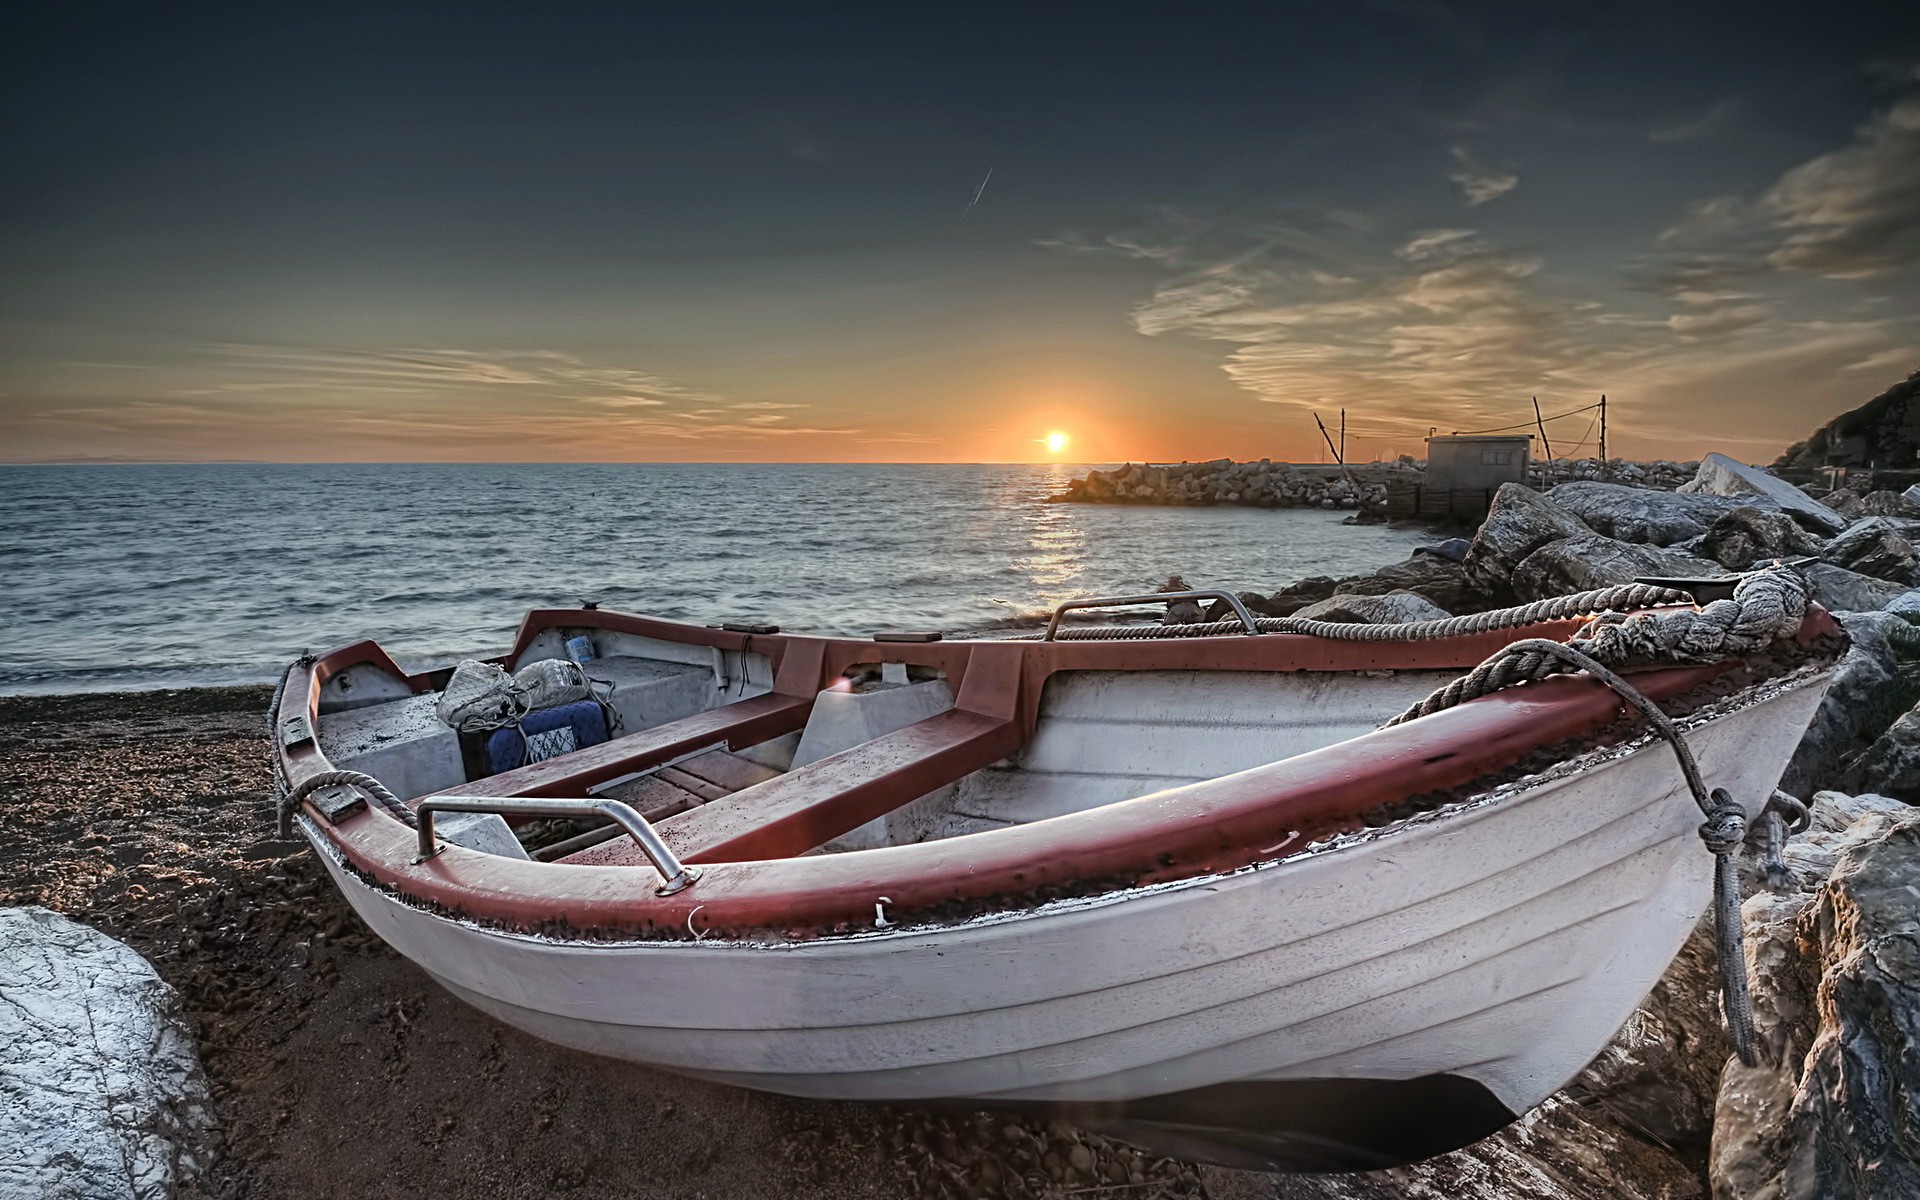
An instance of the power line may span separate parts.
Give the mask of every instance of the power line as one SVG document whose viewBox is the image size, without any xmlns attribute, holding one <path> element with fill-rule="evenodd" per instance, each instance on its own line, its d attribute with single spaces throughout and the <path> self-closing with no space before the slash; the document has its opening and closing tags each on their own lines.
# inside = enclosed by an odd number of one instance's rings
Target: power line
<svg viewBox="0 0 1920 1200">
<path fill-rule="evenodd" d="M 1518 429 L 1536 427 L 1536 422 L 1522 422 L 1516 424 L 1500 427 L 1466 431 L 1455 431 L 1455 436 L 1468 436 L 1478 434 L 1502 432 Z M 1600 408 L 1600 404 L 1596 403 L 1546 417 L 1540 418 L 1540 422 L 1555 420 Z"/>
</svg>

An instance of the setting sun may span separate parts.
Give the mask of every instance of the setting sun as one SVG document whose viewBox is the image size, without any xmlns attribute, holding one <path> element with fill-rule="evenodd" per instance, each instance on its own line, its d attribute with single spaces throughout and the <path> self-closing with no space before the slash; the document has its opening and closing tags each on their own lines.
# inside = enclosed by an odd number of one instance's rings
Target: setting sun
<svg viewBox="0 0 1920 1200">
<path fill-rule="evenodd" d="M 1065 432 L 1055 431 L 1047 434 L 1042 440 L 1048 451 L 1054 454 L 1058 454 L 1064 451 L 1069 444 L 1070 438 Z"/>
</svg>

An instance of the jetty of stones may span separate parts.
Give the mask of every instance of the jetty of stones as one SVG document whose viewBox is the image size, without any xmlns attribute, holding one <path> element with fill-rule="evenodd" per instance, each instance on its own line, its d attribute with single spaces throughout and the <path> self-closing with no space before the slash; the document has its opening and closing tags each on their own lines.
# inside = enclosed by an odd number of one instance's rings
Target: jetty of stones
<svg viewBox="0 0 1920 1200">
<path fill-rule="evenodd" d="M 1050 497 L 1052 501 L 1180 506 L 1236 505 L 1245 507 L 1356 510 L 1362 517 L 1384 519 L 1390 489 L 1419 485 L 1425 477 L 1425 463 L 1407 456 L 1395 461 L 1360 464 L 1292 464 L 1265 459 L 1241 462 L 1225 458 L 1196 463 L 1162 464 L 1128 463 L 1113 470 L 1092 470 Z M 1692 480 L 1699 462 L 1637 462 L 1615 458 L 1535 462 L 1530 470 L 1530 483 L 1538 489 L 1571 481 L 1601 480 L 1670 491 Z"/>
</svg>

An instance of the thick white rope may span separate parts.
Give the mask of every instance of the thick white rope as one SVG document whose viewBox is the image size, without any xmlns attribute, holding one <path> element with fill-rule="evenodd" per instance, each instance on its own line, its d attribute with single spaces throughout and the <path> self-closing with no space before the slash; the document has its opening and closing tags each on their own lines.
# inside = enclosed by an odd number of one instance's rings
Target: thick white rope
<svg viewBox="0 0 1920 1200">
<path fill-rule="evenodd" d="M 1376 642 L 1432 640 L 1483 633 L 1553 620 L 1686 602 L 1691 598 L 1684 591 L 1647 584 L 1623 584 L 1486 612 L 1423 621 L 1382 624 L 1325 621 L 1298 617 L 1258 618 L 1255 624 L 1260 633 L 1293 633 L 1335 640 Z M 1057 630 L 1054 640 L 1135 640 L 1244 634 L 1246 629 L 1238 619 L 1182 625 L 1092 626 Z M 1014 640 L 1035 640 L 1043 635 L 1030 634 Z"/>
</svg>

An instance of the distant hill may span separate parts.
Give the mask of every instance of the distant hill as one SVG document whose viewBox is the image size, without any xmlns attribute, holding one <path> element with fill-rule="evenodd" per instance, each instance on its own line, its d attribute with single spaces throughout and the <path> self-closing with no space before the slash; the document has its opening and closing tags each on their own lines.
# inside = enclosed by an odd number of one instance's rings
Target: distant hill
<svg viewBox="0 0 1920 1200">
<path fill-rule="evenodd" d="M 1774 469 L 1813 469 L 1828 465 L 1891 468 L 1910 468 L 1920 465 L 1920 370 L 1868 402 L 1833 419 L 1802 442 L 1789 447 L 1773 465 Z"/>
</svg>

